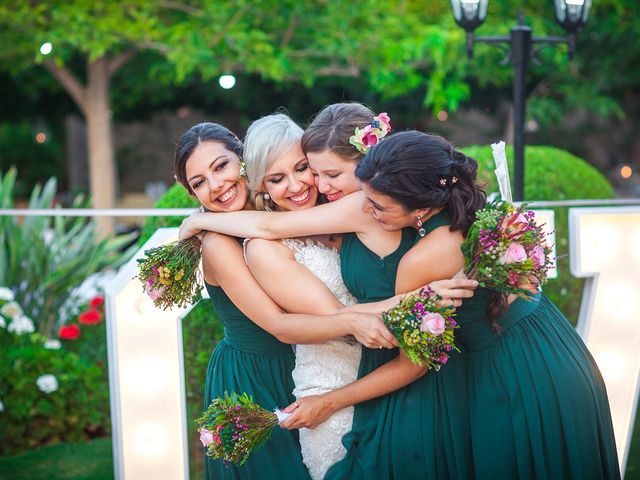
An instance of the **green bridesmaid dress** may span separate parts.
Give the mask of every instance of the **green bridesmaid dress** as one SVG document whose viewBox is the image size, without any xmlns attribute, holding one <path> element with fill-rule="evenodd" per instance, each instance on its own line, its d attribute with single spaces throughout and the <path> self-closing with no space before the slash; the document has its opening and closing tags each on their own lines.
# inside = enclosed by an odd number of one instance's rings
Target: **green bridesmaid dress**
<svg viewBox="0 0 640 480">
<path fill-rule="evenodd" d="M 294 387 L 291 373 L 296 363 L 292 347 L 279 341 L 247 318 L 231 301 L 220 287 L 205 284 L 212 302 L 224 326 L 224 337 L 214 350 L 207 368 L 205 394 L 205 409 L 214 398 L 221 396 L 226 392 L 249 393 L 260 406 L 270 410 L 286 407 L 296 400 L 292 394 Z M 205 476 L 208 480 L 271 480 L 275 479 L 292 480 L 310 480 L 309 474 L 302 461 L 297 430 L 291 431 L 276 427 L 270 440 L 259 449 L 253 452 L 245 463 L 240 467 L 206 457 Z"/>
<path fill-rule="evenodd" d="M 354 479 L 471 479 L 470 470 L 471 453 L 466 384 L 466 358 L 464 354 L 454 353 L 447 364 L 438 372 L 430 372 L 409 386 L 386 396 L 361 403 L 355 409 L 352 431 L 342 438 L 348 453 L 345 458 L 332 467 L 325 478 L 331 480 Z M 341 251 L 341 265 L 343 278 L 350 291 L 361 302 L 371 302 L 385 299 L 394 295 L 397 269 L 400 260 L 419 238 L 415 229 L 407 228 L 402 231 L 402 240 L 397 250 L 385 258 L 380 258 L 364 246 L 354 234 L 344 235 Z M 362 377 L 398 355 L 398 350 L 381 350 L 364 348 L 358 376 Z M 439 215 L 424 224 L 425 230 L 430 231 L 446 223 Z"/>
<path fill-rule="evenodd" d="M 478 479 L 613 479 L 620 478 L 614 435 L 605 385 L 596 364 L 577 332 L 551 301 L 542 294 L 529 301 L 516 299 L 498 321 L 502 329 L 497 334 L 490 326 L 484 312 L 489 290 L 477 289 L 475 296 L 458 309 L 456 318 L 460 326 L 457 337 L 468 353 L 469 403 L 473 452 L 474 477 Z"/>
</svg>

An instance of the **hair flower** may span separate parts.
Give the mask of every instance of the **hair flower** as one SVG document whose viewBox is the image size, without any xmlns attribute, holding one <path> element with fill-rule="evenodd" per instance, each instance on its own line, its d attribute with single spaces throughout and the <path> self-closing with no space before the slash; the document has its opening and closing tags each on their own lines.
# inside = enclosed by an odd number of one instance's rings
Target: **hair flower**
<svg viewBox="0 0 640 480">
<path fill-rule="evenodd" d="M 350 137 L 349 142 L 350 144 L 355 146 L 358 151 L 364 154 L 372 147 L 374 146 L 391 131 L 390 118 L 386 113 L 380 113 L 379 115 L 375 116 L 370 124 L 361 129 L 357 127 L 355 128 L 354 135 Z"/>
</svg>

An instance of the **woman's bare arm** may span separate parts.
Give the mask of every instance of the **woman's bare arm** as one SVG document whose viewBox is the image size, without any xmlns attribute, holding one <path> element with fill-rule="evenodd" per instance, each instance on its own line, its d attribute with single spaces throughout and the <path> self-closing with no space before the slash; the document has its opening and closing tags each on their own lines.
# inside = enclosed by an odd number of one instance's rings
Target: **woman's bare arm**
<svg viewBox="0 0 640 480">
<path fill-rule="evenodd" d="M 313 428 L 324 421 L 335 412 L 343 408 L 393 392 L 417 380 L 427 373 L 427 368 L 414 365 L 402 351 L 398 356 L 357 381 L 336 390 L 319 395 L 314 395 L 298 399 L 296 408 L 289 406 L 286 410 L 293 413 L 281 426 L 285 428 Z M 457 237 L 449 232 L 448 228 L 436 230 L 419 242 L 420 248 L 415 251 L 410 251 L 402 257 L 403 270 L 399 268 L 395 291 L 406 292 L 419 288 L 426 283 L 450 277 L 462 267 L 460 263 L 461 259 L 458 255 L 459 245 Z M 434 248 L 433 254 L 426 246 Z"/>
<path fill-rule="evenodd" d="M 393 347 L 395 340 L 377 316 L 355 312 L 346 312 L 330 315 L 286 314 L 261 288 L 249 270 L 245 263 L 241 246 L 235 239 L 220 234 L 207 234 L 203 241 L 203 267 L 207 281 L 220 286 L 235 305 L 249 318 L 262 328 L 286 343 L 318 343 L 352 334 L 364 345 L 382 345 L 388 348 Z"/>
<path fill-rule="evenodd" d="M 211 231 L 243 238 L 259 238 L 272 239 L 289 238 L 328 233 L 342 233 L 353 232 L 366 234 L 373 225 L 379 228 L 373 218 L 362 211 L 363 196 L 362 192 L 355 192 L 337 201 L 306 209 L 283 212 L 245 211 L 218 213 L 205 213 L 197 212 L 186 218 L 182 223 L 179 234 L 180 239 L 188 238 L 197 234 L 201 231 Z"/>
</svg>

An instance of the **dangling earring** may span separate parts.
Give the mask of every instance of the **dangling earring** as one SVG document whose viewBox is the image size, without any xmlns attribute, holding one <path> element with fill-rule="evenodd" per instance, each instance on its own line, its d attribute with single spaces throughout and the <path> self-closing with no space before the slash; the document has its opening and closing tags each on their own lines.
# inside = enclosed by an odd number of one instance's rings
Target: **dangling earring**
<svg viewBox="0 0 640 480">
<path fill-rule="evenodd" d="M 246 164 L 244 161 L 240 161 L 239 166 L 240 164 L 240 168 L 239 175 L 241 177 L 246 177 Z"/>
<path fill-rule="evenodd" d="M 417 217 L 417 226 L 419 227 L 418 232 L 418 234 L 421 236 L 419 237 L 424 237 L 426 235 L 426 231 L 423 227 L 423 223 L 420 215 L 418 216 Z"/>
<path fill-rule="evenodd" d="M 266 202 L 267 201 L 271 198 L 269 194 L 265 192 L 264 194 L 263 192 L 263 198 Z"/>
</svg>

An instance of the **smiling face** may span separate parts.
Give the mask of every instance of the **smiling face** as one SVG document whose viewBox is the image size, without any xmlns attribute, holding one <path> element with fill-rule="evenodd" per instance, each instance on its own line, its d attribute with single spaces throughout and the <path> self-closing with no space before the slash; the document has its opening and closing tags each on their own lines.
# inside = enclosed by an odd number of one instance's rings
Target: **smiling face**
<svg viewBox="0 0 640 480">
<path fill-rule="evenodd" d="M 383 229 L 390 231 L 395 231 L 410 226 L 415 227 L 418 215 L 425 217 L 429 209 L 417 210 L 409 212 L 399 203 L 391 197 L 378 192 L 363 182 L 362 189 L 365 195 L 365 199 L 363 205 L 363 211 L 372 215 L 378 222 Z"/>
<path fill-rule="evenodd" d="M 313 206 L 317 203 L 318 194 L 313 173 L 305 156 L 298 142 L 272 163 L 265 173 L 263 187 L 280 210 L 294 210 L 308 208 Z"/>
<path fill-rule="evenodd" d="M 220 212 L 236 211 L 244 208 L 247 203 L 248 195 L 248 189 L 245 178 L 240 176 L 240 160 L 237 155 L 226 148 L 223 144 L 212 141 L 206 141 L 199 144 L 188 159 L 185 168 L 187 181 L 192 191 L 203 206 L 209 210 Z"/>
<path fill-rule="evenodd" d="M 344 159 L 335 153 L 328 150 L 320 152 L 308 152 L 309 163 L 316 176 L 316 182 L 319 193 L 324 194 L 329 202 L 333 202 L 344 196 L 361 189 L 360 184 L 355 175 L 355 169 L 357 165 L 356 161 Z"/>
</svg>

